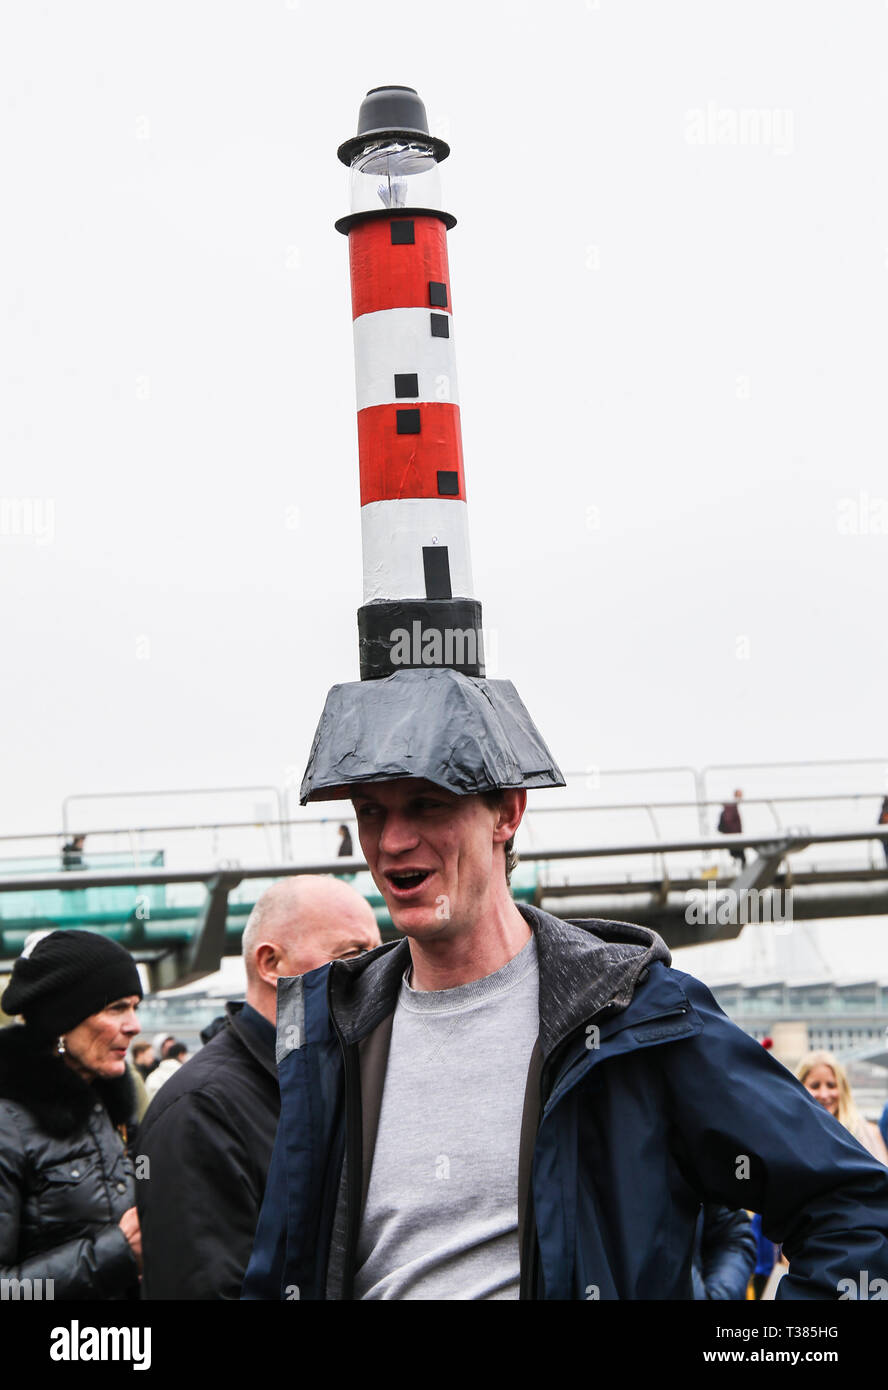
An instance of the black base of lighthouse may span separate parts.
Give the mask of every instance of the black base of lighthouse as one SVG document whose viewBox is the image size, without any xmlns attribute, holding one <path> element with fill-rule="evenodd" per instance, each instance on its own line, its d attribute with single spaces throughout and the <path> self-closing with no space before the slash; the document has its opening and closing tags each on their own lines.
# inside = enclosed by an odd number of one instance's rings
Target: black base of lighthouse
<svg viewBox="0 0 888 1390">
<path fill-rule="evenodd" d="M 483 651 L 481 605 L 479 601 L 458 598 L 437 600 L 383 600 L 364 605 L 358 611 L 360 680 L 382 679 L 405 669 L 451 669 L 468 676 L 483 677 L 485 673 Z"/>
</svg>

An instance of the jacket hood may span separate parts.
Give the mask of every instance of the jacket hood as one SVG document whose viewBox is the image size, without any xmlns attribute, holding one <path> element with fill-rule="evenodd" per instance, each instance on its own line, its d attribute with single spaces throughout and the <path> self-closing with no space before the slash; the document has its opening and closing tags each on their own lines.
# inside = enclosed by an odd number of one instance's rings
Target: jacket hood
<svg viewBox="0 0 888 1390">
<path fill-rule="evenodd" d="M 669 966 L 672 957 L 663 939 L 653 930 L 634 924 L 599 919 L 560 920 L 534 906 L 515 904 L 535 934 L 540 977 L 540 1043 L 544 1058 L 568 1035 L 594 1015 L 609 1017 L 627 1007 L 651 964 L 657 961 Z M 410 961 L 409 944 L 406 938 L 386 944 L 352 961 L 336 961 L 329 967 L 329 1002 L 332 1015 L 346 1043 L 358 1042 L 394 1009 L 402 976 Z"/>
<path fill-rule="evenodd" d="M 13 1024 L 0 1029 L 0 1098 L 18 1103 L 32 1114 L 45 1132 L 54 1137 L 66 1137 L 84 1124 L 97 1100 L 102 1100 L 114 1125 L 131 1122 L 134 1111 L 134 1088 L 128 1071 L 120 1078 L 87 1083 L 56 1054 L 46 1050 L 45 1040 L 37 1041 L 27 1025 Z"/>
<path fill-rule="evenodd" d="M 607 1019 L 629 1007 L 637 986 L 643 983 L 653 962 L 671 965 L 671 953 L 662 938 L 654 930 L 631 923 L 602 919 L 558 919 L 533 906 L 518 905 L 523 916 L 535 930 L 540 970 L 540 1040 L 544 1055 L 593 1015 Z"/>
</svg>

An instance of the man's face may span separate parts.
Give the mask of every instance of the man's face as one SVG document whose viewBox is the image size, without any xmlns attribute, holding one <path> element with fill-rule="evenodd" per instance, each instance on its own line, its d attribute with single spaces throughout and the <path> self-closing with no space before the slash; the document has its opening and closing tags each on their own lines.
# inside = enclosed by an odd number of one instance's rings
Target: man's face
<svg viewBox="0 0 888 1390">
<path fill-rule="evenodd" d="M 447 938 L 475 924 L 489 900 L 492 872 L 504 873 L 500 863 L 493 858 L 498 813 L 477 795 L 457 796 L 421 779 L 402 779 L 390 782 L 366 785 L 352 795 L 360 841 L 371 875 L 384 898 L 395 927 L 416 939 Z"/>
<path fill-rule="evenodd" d="M 372 911 L 366 903 L 355 895 L 355 903 L 336 904 L 335 908 L 322 906 L 304 910 L 300 917 L 300 932 L 295 942 L 288 944 L 286 940 L 279 945 L 280 959 L 278 975 L 285 976 L 307 973 L 330 961 L 353 959 L 381 944 L 381 937 Z"/>
</svg>

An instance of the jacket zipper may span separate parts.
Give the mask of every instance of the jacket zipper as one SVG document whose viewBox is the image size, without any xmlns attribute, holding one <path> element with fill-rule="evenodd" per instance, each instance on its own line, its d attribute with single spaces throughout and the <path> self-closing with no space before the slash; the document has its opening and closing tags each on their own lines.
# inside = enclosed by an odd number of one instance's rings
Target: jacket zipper
<svg viewBox="0 0 888 1390">
<path fill-rule="evenodd" d="M 346 1246 L 344 1255 L 341 1294 L 341 1300 L 353 1300 L 353 1293 L 356 1257 L 360 1222 L 360 1203 L 362 1188 L 362 1116 L 357 1044 L 346 1044 L 330 1006 L 330 992 L 331 970 L 328 985 L 328 1011 L 342 1051 L 345 1100 L 345 1159 L 347 1166 L 346 1207 Z"/>
<path fill-rule="evenodd" d="M 523 1246 L 520 1255 L 519 1300 L 537 1300 L 539 1261 L 539 1245 L 536 1224 L 533 1195 L 532 1164 L 528 1187 Z M 537 1128 L 538 1134 L 543 1114 L 551 1089 L 546 1086 L 547 1077 L 551 1074 L 554 1061 L 566 1048 L 573 1034 L 570 1034 L 555 1050 L 545 1062 L 541 1071 L 539 1105 Z"/>
<path fill-rule="evenodd" d="M 523 1247 L 520 1253 L 520 1267 L 519 1300 L 532 1300 L 536 1298 L 539 1250 L 537 1238 L 532 1186 L 530 1182 L 528 1188 Z"/>
</svg>

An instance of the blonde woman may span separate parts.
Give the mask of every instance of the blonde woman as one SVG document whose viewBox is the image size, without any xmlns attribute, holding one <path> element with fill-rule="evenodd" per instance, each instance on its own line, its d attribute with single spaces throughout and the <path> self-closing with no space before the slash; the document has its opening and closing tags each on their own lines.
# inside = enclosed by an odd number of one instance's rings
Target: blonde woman
<svg viewBox="0 0 888 1390">
<path fill-rule="evenodd" d="M 850 1132 L 855 1139 L 877 1159 L 888 1167 L 888 1151 L 877 1126 L 861 1116 L 855 1105 L 844 1067 L 832 1054 L 825 1051 L 813 1051 L 802 1057 L 795 1074 L 812 1096 Z"/>
<path fill-rule="evenodd" d="M 838 1120 L 867 1151 L 884 1164 L 888 1165 L 888 1153 L 878 1128 L 861 1116 L 855 1105 L 844 1067 L 831 1053 L 824 1051 L 811 1051 L 803 1057 L 796 1070 L 796 1076 L 818 1103 Z M 779 1281 L 788 1270 L 789 1266 L 781 1251 L 761 1296 L 763 1300 L 774 1299 Z"/>
</svg>

